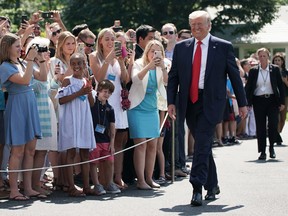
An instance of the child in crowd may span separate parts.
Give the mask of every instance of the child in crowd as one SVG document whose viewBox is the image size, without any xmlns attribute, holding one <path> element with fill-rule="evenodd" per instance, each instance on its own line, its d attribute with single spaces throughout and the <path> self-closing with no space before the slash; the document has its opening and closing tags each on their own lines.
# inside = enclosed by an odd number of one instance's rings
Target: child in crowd
<svg viewBox="0 0 288 216">
<path fill-rule="evenodd" d="M 89 157 L 89 150 L 95 148 L 96 146 L 95 138 L 93 134 L 93 123 L 90 108 L 94 103 L 94 99 L 92 93 L 92 84 L 84 78 L 84 73 L 86 65 L 84 56 L 79 53 L 74 53 L 70 59 L 70 65 L 74 75 L 64 78 L 61 88 L 56 96 L 59 100 L 60 107 L 59 108 L 59 151 L 67 151 L 66 160 L 66 164 L 72 164 L 76 154 L 76 149 L 79 149 L 81 161 L 88 161 Z M 73 173 L 73 166 L 66 167 L 66 172 L 69 188 L 68 192 L 70 196 L 77 197 L 88 195 L 96 195 L 95 191 L 90 188 L 89 183 L 89 163 L 81 164 L 83 181 L 83 191 L 77 189 L 74 184 Z"/>
<path fill-rule="evenodd" d="M 113 181 L 114 165 L 114 155 L 113 155 L 115 151 L 114 147 L 115 133 L 115 117 L 114 110 L 108 102 L 108 98 L 110 97 L 113 92 L 115 87 L 111 81 L 107 80 L 103 80 L 98 84 L 97 91 L 97 95 L 94 106 L 91 109 L 93 121 L 94 130 L 94 134 L 97 141 L 97 148 L 90 152 L 90 160 L 96 159 L 100 157 L 105 157 L 105 158 L 91 162 L 91 167 L 90 171 L 92 180 L 94 185 L 94 191 L 99 195 L 107 193 L 105 192 L 115 194 L 121 192 Z M 99 167 L 100 180 L 105 185 L 106 192 L 103 187 L 99 182 L 97 170 L 100 161 L 101 165 Z"/>
</svg>

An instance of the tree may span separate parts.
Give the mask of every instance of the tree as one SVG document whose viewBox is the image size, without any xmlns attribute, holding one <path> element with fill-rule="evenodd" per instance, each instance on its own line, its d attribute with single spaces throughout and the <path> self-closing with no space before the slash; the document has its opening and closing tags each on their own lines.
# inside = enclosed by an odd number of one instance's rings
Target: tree
<svg viewBox="0 0 288 216">
<path fill-rule="evenodd" d="M 188 16 L 192 11 L 202 9 L 214 9 L 212 33 L 225 33 L 229 31 L 232 34 L 245 34 L 256 33 L 266 24 L 272 22 L 276 15 L 277 9 L 277 5 L 281 4 L 288 3 L 288 0 L 259 0 L 254 2 L 250 0 L 156 0 L 135 0 L 131 1 L 121 0 L 116 1 L 98 0 L 45 0 L 0 0 L 0 15 L 5 15 L 9 17 L 15 25 L 19 25 L 22 13 L 28 15 L 39 10 L 45 11 L 53 9 L 62 10 L 63 19 L 69 30 L 72 29 L 76 24 L 87 23 L 92 31 L 96 32 L 102 28 L 112 26 L 115 19 L 120 19 L 125 29 L 132 28 L 136 28 L 141 24 L 149 24 L 159 30 L 167 22 L 171 22 L 175 24 L 178 29 L 189 28 L 188 21 Z M 232 29 L 230 23 L 238 23 Z"/>
<path fill-rule="evenodd" d="M 52 1 L 50 0 L 46 1 L 38 0 L 0 0 L 0 8 L 2 8 L 0 12 L 0 15 L 9 17 L 12 22 L 12 32 L 16 32 L 20 25 L 21 17 L 21 15 L 26 15 L 29 17 L 35 12 L 39 10 L 46 11 L 54 9 L 58 9 L 62 8 L 62 5 L 60 0 L 56 0 Z"/>
<path fill-rule="evenodd" d="M 236 23 L 241 24 L 234 27 L 231 31 L 232 34 L 245 34 L 256 33 L 266 24 L 272 22 L 275 17 L 277 10 L 277 2 L 283 0 L 259 0 L 256 2 L 251 2 L 251 0 L 192 0 L 138 0 L 130 1 L 120 0 L 116 1 L 96 0 L 88 0 L 84 1 L 72 0 L 63 2 L 68 3 L 64 7 L 63 15 L 67 25 L 70 29 L 77 24 L 84 23 L 88 24 L 92 31 L 96 31 L 104 27 L 112 26 L 115 19 L 120 19 L 124 28 L 136 28 L 141 24 L 149 24 L 160 30 L 162 25 L 167 22 L 171 22 L 175 24 L 178 29 L 185 28 L 189 28 L 188 21 L 188 16 L 192 11 L 202 9 L 216 9 L 214 15 L 212 32 L 225 32 L 231 23 Z"/>
</svg>

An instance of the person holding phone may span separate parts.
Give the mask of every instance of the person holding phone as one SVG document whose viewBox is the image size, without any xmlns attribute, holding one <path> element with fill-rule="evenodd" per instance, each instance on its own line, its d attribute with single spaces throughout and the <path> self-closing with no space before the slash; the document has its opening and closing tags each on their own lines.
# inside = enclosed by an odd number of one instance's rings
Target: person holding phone
<svg viewBox="0 0 288 216">
<path fill-rule="evenodd" d="M 133 139 L 135 144 L 144 143 L 134 148 L 134 165 L 137 177 L 137 189 L 147 190 L 160 187 L 160 185 L 154 182 L 152 177 L 155 163 L 156 153 L 157 139 L 146 141 L 150 138 L 158 138 L 160 135 L 160 125 L 157 104 L 157 99 L 156 92 L 159 91 L 162 96 L 166 99 L 166 91 L 164 85 L 168 81 L 168 76 L 164 62 L 164 49 L 160 41 L 155 40 L 151 40 L 147 45 L 141 58 L 135 61 L 132 71 L 132 83 L 129 96 L 131 103 L 130 109 L 128 111 L 128 117 L 130 138 Z"/>
<path fill-rule="evenodd" d="M 50 38 L 50 43 L 49 47 L 50 55 L 51 58 L 55 56 L 57 41 L 58 43 L 59 34 L 64 31 L 67 31 L 67 29 L 63 22 L 62 21 L 61 17 L 60 12 L 56 10 L 57 11 L 52 11 L 41 13 L 34 13 L 32 17 L 32 23 L 34 19 L 36 22 L 37 20 L 46 19 L 48 22 L 45 23 L 45 26 L 46 36 L 49 40 Z M 54 21 L 50 24 L 49 20 L 50 20 Z M 41 14 L 42 18 L 39 18 Z"/>
<path fill-rule="evenodd" d="M 0 45 L 1 50 L 0 57 L 0 74 L 1 86 L 5 88 L 9 94 L 6 107 L 4 119 L 5 125 L 5 139 L 6 145 L 11 145 L 11 153 L 9 161 L 9 170 L 18 170 L 22 167 L 24 169 L 29 169 L 33 168 L 33 161 L 35 150 L 36 140 L 42 136 L 36 100 L 33 89 L 30 83 L 32 79 L 32 75 L 40 77 L 44 75 L 33 70 L 33 62 L 36 58 L 41 62 L 39 67 L 43 67 L 45 62 L 40 54 L 34 46 L 29 51 L 26 58 L 27 64 L 26 66 L 19 60 L 21 52 L 20 39 L 16 34 L 6 33 L 1 40 Z M 23 172 L 24 195 L 18 191 L 18 176 L 19 172 L 13 172 L 9 173 L 9 182 L 11 191 L 9 198 L 11 200 L 25 201 L 32 197 L 41 198 L 40 193 L 32 189 L 32 171 Z"/>
<path fill-rule="evenodd" d="M 121 104 L 121 97 L 122 83 L 126 84 L 129 80 L 129 75 L 125 66 L 124 60 L 121 54 L 121 49 L 115 49 L 114 42 L 116 38 L 115 32 L 110 28 L 104 28 L 99 32 L 98 37 L 96 44 L 96 51 L 91 53 L 89 56 L 89 60 L 90 64 L 96 83 L 98 83 L 106 79 L 110 80 L 114 84 L 115 88 L 114 92 L 108 100 L 109 104 L 114 108 L 115 114 L 115 126 L 116 130 L 115 141 L 115 152 L 122 150 L 127 140 L 127 131 L 128 125 L 127 114 L 126 110 L 123 110 Z M 120 153 L 115 156 L 115 168 L 117 169 L 118 165 L 122 170 L 123 157 Z M 120 180 L 114 182 L 122 189 L 128 186 L 122 181 L 121 177 L 116 177 Z M 118 174 L 121 176 L 121 173 Z"/>
<path fill-rule="evenodd" d="M 62 86 L 62 82 L 65 76 L 71 75 L 72 72 L 68 70 L 70 63 L 70 58 L 72 54 L 76 51 L 76 39 L 74 35 L 67 31 L 63 32 L 59 35 L 59 37 L 58 44 L 55 57 L 51 58 L 50 63 L 50 70 L 48 76 L 48 80 L 50 83 L 50 97 L 53 102 L 56 113 L 58 113 L 57 108 L 58 110 L 58 103 L 56 99 L 55 100 L 55 96 L 58 90 L 58 88 Z"/>
</svg>

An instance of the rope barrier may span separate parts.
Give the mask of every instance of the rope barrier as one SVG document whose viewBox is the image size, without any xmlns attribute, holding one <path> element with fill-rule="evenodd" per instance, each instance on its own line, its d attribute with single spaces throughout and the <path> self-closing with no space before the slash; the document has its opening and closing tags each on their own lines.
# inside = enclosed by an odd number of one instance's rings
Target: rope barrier
<svg viewBox="0 0 288 216">
<path fill-rule="evenodd" d="M 101 160 L 109 157 L 112 155 L 108 155 L 90 160 L 85 161 L 71 164 L 67 164 L 54 166 L 45 167 L 37 168 L 26 169 L 12 170 L 0 170 L 0 173 L 4 173 L 21 172 L 35 171 L 37 170 L 50 169 L 62 168 L 71 166 L 75 166 L 84 164 L 92 162 L 99 160 Z M 124 152 L 141 145 L 154 139 L 159 139 L 157 138 L 151 138 L 149 139 L 144 141 L 133 145 L 120 151 L 114 153 L 113 155 L 116 155 Z M 163 127 L 168 116 L 168 114 L 167 112 L 160 128 L 160 134 L 161 132 Z"/>
</svg>

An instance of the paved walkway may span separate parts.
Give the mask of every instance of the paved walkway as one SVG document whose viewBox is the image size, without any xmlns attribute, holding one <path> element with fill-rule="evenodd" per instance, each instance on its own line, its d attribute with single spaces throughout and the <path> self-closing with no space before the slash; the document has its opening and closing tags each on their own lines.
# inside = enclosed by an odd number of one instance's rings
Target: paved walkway
<svg viewBox="0 0 288 216">
<path fill-rule="evenodd" d="M 33 200 L 22 202 L 15 202 L 4 200 L 0 200 L 0 216 L 35 215 L 40 216 L 44 215 L 63 216 L 67 215 L 72 216 L 88 216 L 93 215 L 110 216 L 142 216 L 181 215 L 243 215 L 248 216 L 252 215 L 259 216 L 280 216 L 288 215 L 288 145 L 276 146 L 275 149 L 277 155 L 276 159 L 267 159 L 265 162 L 256 160 L 258 157 L 256 139 L 244 141 L 241 145 L 213 148 L 218 171 L 218 175 L 221 192 L 217 200 L 209 203 L 205 201 L 203 207 L 190 207 L 190 202 L 192 190 L 191 186 L 187 178 L 179 180 L 158 190 L 150 191 L 141 191 L 132 186 L 118 195 L 107 195 L 100 197 L 72 198 L 63 193 L 57 192 L 52 195 L 50 199 L 46 200 Z M 284 142 L 288 144 L 288 124 L 284 129 L 282 135 Z"/>
</svg>

